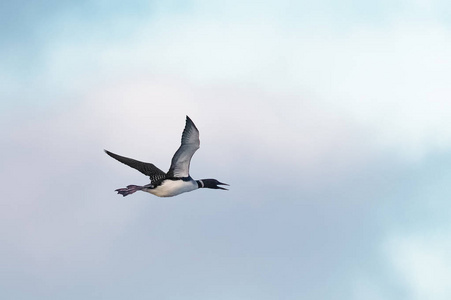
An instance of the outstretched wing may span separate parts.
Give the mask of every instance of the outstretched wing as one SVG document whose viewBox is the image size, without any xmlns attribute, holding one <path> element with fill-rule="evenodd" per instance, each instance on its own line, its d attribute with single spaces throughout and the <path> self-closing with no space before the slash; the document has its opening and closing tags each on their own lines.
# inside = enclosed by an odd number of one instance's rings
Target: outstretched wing
<svg viewBox="0 0 451 300">
<path fill-rule="evenodd" d="M 186 124 L 183 132 L 181 141 L 181 145 L 178 149 L 174 155 L 172 159 L 170 168 L 167 174 L 167 178 L 180 177 L 188 177 L 191 158 L 200 146 L 199 134 L 198 130 L 190 118 L 187 115 L 186 120 Z"/>
<path fill-rule="evenodd" d="M 106 154 L 107 154 L 118 161 L 127 165 L 133 168 L 150 177 L 151 183 L 157 182 L 165 178 L 166 174 L 161 170 L 154 165 L 150 163 L 147 163 L 139 161 L 129 158 L 121 156 L 105 150 Z"/>
</svg>

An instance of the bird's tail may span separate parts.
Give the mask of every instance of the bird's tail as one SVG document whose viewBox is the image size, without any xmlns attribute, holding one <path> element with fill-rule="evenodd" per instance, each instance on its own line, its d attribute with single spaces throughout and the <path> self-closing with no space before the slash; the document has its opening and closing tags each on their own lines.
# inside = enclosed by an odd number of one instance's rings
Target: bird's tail
<svg viewBox="0 0 451 300">
<path fill-rule="evenodd" d="M 119 194 L 120 194 L 125 197 L 126 196 L 132 194 L 137 191 L 141 190 L 144 188 L 141 186 L 133 185 L 128 185 L 126 188 L 122 188 L 114 190 Z"/>
</svg>

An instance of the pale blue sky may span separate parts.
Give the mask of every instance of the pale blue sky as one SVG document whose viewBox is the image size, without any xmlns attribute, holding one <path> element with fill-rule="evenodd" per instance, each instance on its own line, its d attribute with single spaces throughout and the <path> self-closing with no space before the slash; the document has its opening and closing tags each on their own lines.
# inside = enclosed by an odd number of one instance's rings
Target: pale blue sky
<svg viewBox="0 0 451 300">
<path fill-rule="evenodd" d="M 2 1 L 0 5 L 0 133 L 2 137 L 0 178 L 4 189 L 0 201 L 0 295 L 2 299 L 385 299 L 449 299 L 451 270 L 450 182 L 451 178 L 451 65 L 450 4 L 446 1 L 280 1 L 43 1 Z M 113 190 L 129 184 L 146 184 L 146 177 L 104 155 L 103 149 L 154 163 L 165 171 L 180 141 L 185 115 L 189 115 L 201 132 L 201 147 L 192 160 L 191 175 L 195 178 L 215 178 L 231 184 L 230 191 L 200 190 L 164 200 L 141 192 L 122 199 Z"/>
</svg>

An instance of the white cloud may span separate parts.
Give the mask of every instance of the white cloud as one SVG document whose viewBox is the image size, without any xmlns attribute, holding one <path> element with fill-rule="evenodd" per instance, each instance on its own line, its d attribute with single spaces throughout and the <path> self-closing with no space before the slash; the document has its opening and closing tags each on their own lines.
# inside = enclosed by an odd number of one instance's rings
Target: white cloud
<svg viewBox="0 0 451 300">
<path fill-rule="evenodd" d="M 265 9 L 254 17 L 242 18 L 231 12 L 233 21 L 215 14 L 208 14 L 199 9 L 194 14 L 161 14 L 155 19 L 134 21 L 135 30 L 117 40 L 102 39 L 103 29 L 94 27 L 83 43 L 80 38 L 74 39 L 66 31 L 56 32 L 55 39 L 46 46 L 46 68 L 40 77 L 38 85 L 53 89 L 65 87 L 71 91 L 78 91 L 94 84 L 115 82 L 119 78 L 127 81 L 145 74 L 191 82 L 187 85 L 244 87 L 280 95 L 280 100 L 272 104 L 274 109 L 295 105 L 302 106 L 302 99 L 308 98 L 324 111 L 355 121 L 366 131 L 371 132 L 372 146 L 379 149 L 392 151 L 407 159 L 420 159 L 431 152 L 444 151 L 451 147 L 451 105 L 449 101 L 451 90 L 447 81 L 451 76 L 451 60 L 448 54 L 451 40 L 448 28 L 430 18 L 418 19 L 405 16 L 378 27 L 361 25 L 338 29 L 328 22 L 302 23 L 289 27 L 281 18 L 270 18 Z M 250 106 L 261 106 L 255 96 L 244 100 Z M 64 27 L 77 28 L 77 20 L 73 20 Z"/>
<path fill-rule="evenodd" d="M 374 130 L 377 143 L 385 147 L 393 148 L 407 156 L 420 158 L 431 151 L 447 150 L 451 144 L 451 104 L 448 100 L 451 94 L 451 90 L 446 83 L 446 78 L 450 77 L 451 61 L 445 53 L 451 44 L 447 30 L 430 24 L 403 24 L 387 34 L 382 35 L 372 30 L 361 32 L 350 38 L 352 42 L 342 49 L 346 54 L 340 58 L 337 73 L 341 73 L 328 91 L 330 95 L 323 97 L 331 104 L 346 111 L 361 122 Z M 332 95 L 335 91 L 338 103 L 333 103 Z"/>
<path fill-rule="evenodd" d="M 398 280 L 408 293 L 410 299 L 424 299 L 439 300 L 450 299 L 451 295 L 451 287 L 449 284 L 449 278 L 451 278 L 451 242 L 448 234 L 444 235 L 437 235 L 431 234 L 426 236 L 417 234 L 408 237 L 402 236 L 395 236 L 391 238 L 387 245 L 387 254 L 391 265 L 396 275 Z"/>
</svg>

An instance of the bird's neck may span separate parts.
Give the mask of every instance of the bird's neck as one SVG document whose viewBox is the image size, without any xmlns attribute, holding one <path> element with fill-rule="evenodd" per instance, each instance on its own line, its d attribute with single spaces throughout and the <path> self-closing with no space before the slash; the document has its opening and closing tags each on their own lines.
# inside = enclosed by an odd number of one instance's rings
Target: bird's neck
<svg viewBox="0 0 451 300">
<path fill-rule="evenodd" d="M 198 188 L 205 188 L 206 187 L 204 182 L 201 180 L 196 180 L 197 184 L 198 184 Z"/>
</svg>

